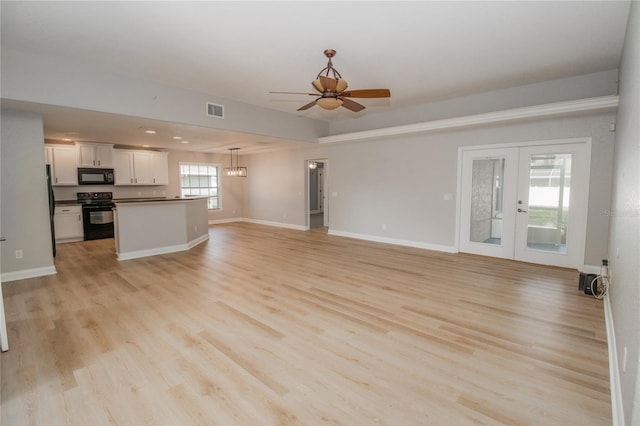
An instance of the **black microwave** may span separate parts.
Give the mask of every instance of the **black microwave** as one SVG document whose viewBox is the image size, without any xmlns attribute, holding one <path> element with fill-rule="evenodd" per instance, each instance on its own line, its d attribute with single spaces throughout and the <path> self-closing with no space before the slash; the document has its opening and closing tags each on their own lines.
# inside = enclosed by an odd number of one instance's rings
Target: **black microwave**
<svg viewBox="0 0 640 426">
<path fill-rule="evenodd" d="M 96 168 L 78 168 L 78 185 L 114 185 L 114 169 Z"/>
</svg>

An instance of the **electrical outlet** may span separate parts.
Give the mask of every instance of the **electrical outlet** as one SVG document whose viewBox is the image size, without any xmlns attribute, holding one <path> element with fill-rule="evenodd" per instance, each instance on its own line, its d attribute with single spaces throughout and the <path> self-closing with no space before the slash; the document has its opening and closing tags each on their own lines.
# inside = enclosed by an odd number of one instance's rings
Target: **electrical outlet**
<svg viewBox="0 0 640 426">
<path fill-rule="evenodd" d="M 17 250 L 16 249 L 15 254 L 16 259 L 22 259 L 23 257 L 23 251 L 21 250 Z"/>
</svg>

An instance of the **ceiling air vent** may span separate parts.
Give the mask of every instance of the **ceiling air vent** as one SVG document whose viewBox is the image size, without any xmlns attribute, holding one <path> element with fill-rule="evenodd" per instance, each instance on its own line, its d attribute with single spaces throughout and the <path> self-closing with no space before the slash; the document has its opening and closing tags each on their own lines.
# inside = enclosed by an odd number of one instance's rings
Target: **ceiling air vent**
<svg viewBox="0 0 640 426">
<path fill-rule="evenodd" d="M 213 117 L 224 118 L 224 107 L 225 106 L 208 102 L 207 101 L 206 107 L 207 105 L 207 115 Z"/>
</svg>

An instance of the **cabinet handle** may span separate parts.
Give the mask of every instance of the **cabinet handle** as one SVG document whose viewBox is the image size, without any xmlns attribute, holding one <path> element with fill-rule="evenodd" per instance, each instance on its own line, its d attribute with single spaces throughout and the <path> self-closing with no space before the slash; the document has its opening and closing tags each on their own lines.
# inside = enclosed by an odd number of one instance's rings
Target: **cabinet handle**
<svg viewBox="0 0 640 426">
<path fill-rule="evenodd" d="M 82 219 L 82 217 L 79 213 L 78 218 L 78 220 L 81 221 Z"/>
<path fill-rule="evenodd" d="M 92 160 L 94 167 L 96 165 L 96 161 L 94 160 Z"/>
<path fill-rule="evenodd" d="M 138 179 L 136 177 L 135 179 L 135 183 L 138 183 Z"/>
<path fill-rule="evenodd" d="M 56 184 L 58 181 L 58 177 L 56 177 L 55 180 Z"/>
<path fill-rule="evenodd" d="M 97 160 L 99 167 L 101 164 L 100 160 Z"/>
<path fill-rule="evenodd" d="M 131 181 L 130 183 L 135 183 L 133 181 L 133 178 L 130 178 L 130 182 Z"/>
</svg>

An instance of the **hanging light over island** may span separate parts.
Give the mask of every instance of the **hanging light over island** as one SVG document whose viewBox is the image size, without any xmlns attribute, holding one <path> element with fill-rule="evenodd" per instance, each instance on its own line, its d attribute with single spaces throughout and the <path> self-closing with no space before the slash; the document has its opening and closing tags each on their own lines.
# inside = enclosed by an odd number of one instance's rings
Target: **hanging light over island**
<svg viewBox="0 0 640 426">
<path fill-rule="evenodd" d="M 225 176 L 236 177 L 247 177 L 247 168 L 239 166 L 239 159 L 237 151 L 241 148 L 230 148 L 230 167 L 224 169 Z M 233 154 L 235 150 L 236 154 L 236 158 L 235 167 L 234 165 Z"/>
</svg>

